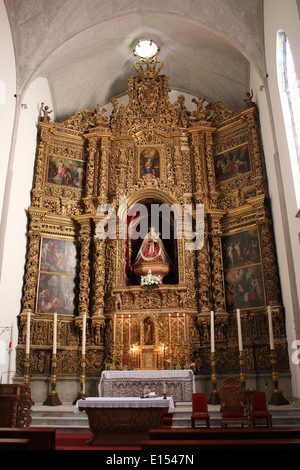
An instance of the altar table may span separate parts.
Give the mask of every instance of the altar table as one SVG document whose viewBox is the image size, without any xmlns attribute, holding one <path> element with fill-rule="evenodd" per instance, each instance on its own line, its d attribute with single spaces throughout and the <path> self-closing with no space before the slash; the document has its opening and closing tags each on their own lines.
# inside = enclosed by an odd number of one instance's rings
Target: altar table
<svg viewBox="0 0 300 470">
<path fill-rule="evenodd" d="M 174 402 L 172 397 L 158 397 L 148 398 L 126 397 L 121 398 L 105 397 L 89 397 L 89 398 L 78 400 L 75 406 L 74 413 L 85 411 L 88 417 L 90 429 L 93 435 L 87 443 L 101 445 L 139 445 L 141 440 L 149 438 L 149 430 L 155 428 L 161 428 L 163 414 L 166 412 L 172 413 L 175 409 Z"/>
<path fill-rule="evenodd" d="M 192 401 L 192 395 L 195 391 L 195 382 L 194 375 L 192 370 L 187 369 L 185 370 L 157 370 L 105 371 L 102 372 L 98 388 L 99 397 L 140 397 L 144 395 L 145 387 L 150 391 L 154 391 L 156 395 L 161 396 L 166 392 L 167 396 L 172 396 L 175 401 Z"/>
</svg>

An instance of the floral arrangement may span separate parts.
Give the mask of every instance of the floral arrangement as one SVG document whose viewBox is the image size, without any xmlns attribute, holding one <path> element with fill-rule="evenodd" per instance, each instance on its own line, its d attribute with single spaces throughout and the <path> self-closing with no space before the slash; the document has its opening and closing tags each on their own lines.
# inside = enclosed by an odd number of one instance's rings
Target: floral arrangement
<svg viewBox="0 0 300 470">
<path fill-rule="evenodd" d="M 141 286 L 145 287 L 146 289 L 151 290 L 155 288 L 158 288 L 162 281 L 161 277 L 160 275 L 156 276 L 152 274 L 151 269 L 149 269 L 147 275 L 145 276 L 141 276 L 141 280 L 140 282 Z"/>
<path fill-rule="evenodd" d="M 123 357 L 122 360 L 124 366 L 127 366 L 129 364 L 130 360 L 130 358 Z"/>
</svg>

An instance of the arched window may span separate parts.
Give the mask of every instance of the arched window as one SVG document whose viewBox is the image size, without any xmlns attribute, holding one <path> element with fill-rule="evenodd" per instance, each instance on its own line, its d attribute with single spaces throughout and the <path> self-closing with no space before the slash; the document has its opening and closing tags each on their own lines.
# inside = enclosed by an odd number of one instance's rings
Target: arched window
<svg viewBox="0 0 300 470">
<path fill-rule="evenodd" d="M 294 182 L 298 211 L 299 214 L 300 202 L 300 116 L 300 104 L 299 83 L 296 76 L 292 52 L 287 36 L 283 31 L 279 31 L 277 37 L 277 62 L 278 80 L 282 106 L 288 143 Z"/>
</svg>

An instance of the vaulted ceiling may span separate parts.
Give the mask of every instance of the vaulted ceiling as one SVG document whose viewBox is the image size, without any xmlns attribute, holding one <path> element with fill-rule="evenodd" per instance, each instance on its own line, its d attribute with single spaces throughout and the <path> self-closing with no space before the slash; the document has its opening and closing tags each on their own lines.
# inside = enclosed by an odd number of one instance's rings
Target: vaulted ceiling
<svg viewBox="0 0 300 470">
<path fill-rule="evenodd" d="M 126 92 L 128 78 L 136 73 L 132 65 L 135 60 L 133 49 L 135 41 L 141 38 L 153 39 L 160 47 L 158 58 L 165 63 L 162 72 L 169 77 L 170 88 L 196 96 L 205 97 L 207 101 L 221 101 L 227 106 L 237 110 L 243 109 L 245 95 L 249 88 L 250 62 L 260 75 L 265 74 L 263 38 L 263 0 L 69 0 L 5 0 L 14 43 L 17 73 L 17 94 L 23 94 L 33 79 L 40 76 L 47 77 L 52 95 L 56 119 L 62 120 L 70 116 L 80 109 L 94 109 L 97 104 L 104 105 L 115 96 L 123 96 Z"/>
</svg>

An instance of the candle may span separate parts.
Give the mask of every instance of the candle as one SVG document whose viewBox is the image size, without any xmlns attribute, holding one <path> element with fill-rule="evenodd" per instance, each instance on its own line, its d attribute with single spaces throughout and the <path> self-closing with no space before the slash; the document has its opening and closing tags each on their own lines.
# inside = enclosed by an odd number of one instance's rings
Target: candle
<svg viewBox="0 0 300 470">
<path fill-rule="evenodd" d="M 163 384 L 164 394 L 166 394 L 166 386 L 164 381 Z"/>
<path fill-rule="evenodd" d="M 116 315 L 114 315 L 113 322 L 113 343 L 115 346 L 116 332 Z"/>
<path fill-rule="evenodd" d="M 54 313 L 53 330 L 53 355 L 56 355 L 57 349 L 57 313 Z"/>
<path fill-rule="evenodd" d="M 30 317 L 31 315 L 29 311 L 27 314 L 27 324 L 26 341 L 26 355 L 29 355 L 30 349 Z"/>
<path fill-rule="evenodd" d="M 130 348 L 131 340 L 131 323 L 130 319 L 131 317 L 129 314 L 129 341 L 128 339 L 129 346 Z"/>
<path fill-rule="evenodd" d="M 240 309 L 237 309 L 237 318 L 238 336 L 239 350 L 240 352 L 243 351 L 242 339 L 241 322 L 240 313 Z"/>
<path fill-rule="evenodd" d="M 123 346 L 123 336 L 124 332 L 123 331 L 123 316 L 122 314 L 122 319 L 121 334 L 121 343 Z"/>
<path fill-rule="evenodd" d="M 271 306 L 268 306 L 268 315 L 269 331 L 270 349 L 273 350 L 274 348 L 273 328 L 272 321 L 272 317 Z"/>
<path fill-rule="evenodd" d="M 84 312 L 83 316 L 82 331 L 82 355 L 85 355 L 86 349 L 86 315 Z"/>
<path fill-rule="evenodd" d="M 186 334 L 186 325 L 185 320 L 186 322 L 185 315 L 186 314 L 183 314 L 183 318 L 184 332 L 184 338 L 185 344 L 187 339 Z"/>
<path fill-rule="evenodd" d="M 214 331 L 214 313 L 215 312 L 211 311 L 211 353 L 213 353 L 215 352 L 215 348 Z"/>
<path fill-rule="evenodd" d="M 179 344 L 179 313 L 177 313 L 177 341 Z"/>
</svg>

